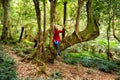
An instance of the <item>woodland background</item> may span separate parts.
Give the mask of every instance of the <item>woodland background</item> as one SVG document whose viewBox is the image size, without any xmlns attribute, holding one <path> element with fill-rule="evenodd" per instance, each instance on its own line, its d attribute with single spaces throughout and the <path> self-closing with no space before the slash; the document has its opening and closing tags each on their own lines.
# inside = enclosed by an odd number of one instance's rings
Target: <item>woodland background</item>
<svg viewBox="0 0 120 80">
<path fill-rule="evenodd" d="M 108 73 L 114 76 L 112 80 L 117 79 L 119 80 L 120 70 L 120 26 L 119 28 L 120 22 L 120 0 L 0 0 L 0 57 L 0 80 L 16 80 L 20 78 L 23 79 L 29 79 L 30 74 L 27 75 L 27 71 L 22 74 L 18 68 L 22 66 L 16 66 L 16 63 L 20 65 L 24 65 L 24 67 L 31 65 L 35 65 L 36 70 L 30 69 L 32 75 L 34 74 L 34 80 L 38 79 L 43 80 L 38 75 L 42 74 L 43 79 L 53 80 L 52 79 L 68 80 L 66 79 L 73 80 L 82 80 L 86 79 L 89 80 L 93 79 L 100 80 L 100 79 L 93 77 L 92 73 L 93 74 L 96 69 Z M 61 43 L 60 47 L 62 56 L 58 57 L 56 55 L 56 51 L 53 45 L 52 39 L 53 37 L 53 25 L 56 24 L 60 30 L 64 26 L 64 31 L 61 35 Z M 65 72 L 65 69 L 61 72 L 58 70 L 63 69 L 62 66 L 66 67 L 64 68 L 70 67 L 71 69 L 68 68 L 68 71 L 77 66 L 78 73 L 77 74 L 79 77 L 75 79 Z M 86 73 L 91 74 L 92 78 L 87 76 L 83 77 L 79 76 L 81 72 L 79 67 L 83 67 L 83 66 L 88 68 Z M 51 71 L 57 68 L 54 66 L 61 66 L 57 71 Z M 95 69 L 94 71 L 90 68 Z M 72 72 L 76 72 L 75 70 Z M 73 75 L 75 74 L 70 74 Z"/>
</svg>

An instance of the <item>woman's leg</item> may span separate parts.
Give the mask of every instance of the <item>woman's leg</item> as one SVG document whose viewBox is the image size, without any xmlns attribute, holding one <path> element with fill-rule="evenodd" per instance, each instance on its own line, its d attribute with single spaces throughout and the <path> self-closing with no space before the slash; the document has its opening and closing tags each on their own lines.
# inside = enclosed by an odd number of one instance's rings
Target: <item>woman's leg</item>
<svg viewBox="0 0 120 80">
<path fill-rule="evenodd" d="M 61 56 L 60 55 L 60 42 L 58 42 L 57 47 L 57 55 Z"/>
<path fill-rule="evenodd" d="M 54 45 L 56 49 L 57 55 L 61 56 L 60 55 L 60 42 L 58 41 L 54 41 Z"/>
</svg>

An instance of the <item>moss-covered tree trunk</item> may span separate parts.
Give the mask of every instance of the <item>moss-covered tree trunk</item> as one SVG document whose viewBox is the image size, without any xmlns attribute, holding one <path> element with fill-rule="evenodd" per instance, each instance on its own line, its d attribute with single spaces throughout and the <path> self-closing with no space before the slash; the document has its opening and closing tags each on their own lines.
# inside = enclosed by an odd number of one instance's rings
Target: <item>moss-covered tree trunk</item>
<svg viewBox="0 0 120 80">
<path fill-rule="evenodd" d="M 98 23 L 96 19 L 95 15 L 91 14 L 93 13 L 92 7 L 91 9 L 92 0 L 88 0 L 86 4 L 87 19 L 87 25 L 85 29 L 86 30 L 84 30 L 80 32 L 79 31 L 77 35 L 75 31 L 74 32 L 72 35 L 68 36 L 63 40 L 62 40 L 60 48 L 62 49 L 60 50 L 63 50 L 75 44 L 79 43 L 84 42 L 95 39 L 96 38 L 99 36 L 99 30 Z M 81 37 L 82 41 L 80 39 Z"/>
<path fill-rule="evenodd" d="M 10 22 L 10 18 L 9 20 L 10 16 L 9 17 L 10 13 L 10 0 L 2 0 L 2 3 L 4 11 L 4 19 L 3 26 L 1 39 L 4 40 L 10 38 L 9 32 L 10 30 L 9 31 L 10 28 L 10 24 L 9 26 Z"/>
<path fill-rule="evenodd" d="M 94 17 L 92 13 L 93 13 L 92 7 L 91 9 L 92 0 L 88 0 L 86 5 L 87 17 L 87 25 L 85 29 L 86 30 L 84 30 L 80 32 L 79 31 L 77 35 L 74 30 L 74 33 L 72 35 L 68 36 L 65 37 L 61 42 L 60 46 L 60 50 L 63 50 L 75 44 L 87 41 L 92 40 L 98 37 L 99 35 L 99 30 L 98 23 L 95 16 Z M 46 49 L 45 53 L 42 55 L 41 54 L 41 58 L 43 56 L 45 57 L 41 59 L 46 62 L 50 62 L 54 63 L 54 59 L 56 58 L 56 52 L 54 48 L 54 46 L 47 46 Z M 82 38 L 82 41 L 79 39 Z M 39 53 L 37 50 L 36 53 Z"/>
</svg>

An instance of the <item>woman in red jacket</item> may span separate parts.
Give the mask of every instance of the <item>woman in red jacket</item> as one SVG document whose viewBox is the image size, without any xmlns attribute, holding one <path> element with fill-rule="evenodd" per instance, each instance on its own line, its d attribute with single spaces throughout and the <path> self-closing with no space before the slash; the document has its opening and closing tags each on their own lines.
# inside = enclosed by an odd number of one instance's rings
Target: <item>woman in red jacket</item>
<svg viewBox="0 0 120 80">
<path fill-rule="evenodd" d="M 54 24 L 54 31 L 53 42 L 56 49 L 57 55 L 61 56 L 60 55 L 60 37 L 59 33 L 62 33 L 64 31 L 62 30 L 58 30 L 58 29 Z"/>
</svg>

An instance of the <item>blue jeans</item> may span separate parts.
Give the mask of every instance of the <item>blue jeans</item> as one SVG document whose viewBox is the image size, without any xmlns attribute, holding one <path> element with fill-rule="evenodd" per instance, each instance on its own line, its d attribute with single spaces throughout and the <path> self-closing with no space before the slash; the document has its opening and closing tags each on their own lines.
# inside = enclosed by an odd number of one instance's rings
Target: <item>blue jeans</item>
<svg viewBox="0 0 120 80">
<path fill-rule="evenodd" d="M 54 39 L 54 45 L 56 49 L 57 55 L 60 55 L 60 41 L 55 41 Z"/>
</svg>

